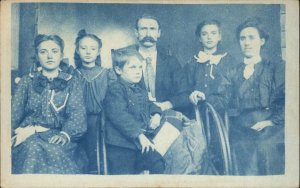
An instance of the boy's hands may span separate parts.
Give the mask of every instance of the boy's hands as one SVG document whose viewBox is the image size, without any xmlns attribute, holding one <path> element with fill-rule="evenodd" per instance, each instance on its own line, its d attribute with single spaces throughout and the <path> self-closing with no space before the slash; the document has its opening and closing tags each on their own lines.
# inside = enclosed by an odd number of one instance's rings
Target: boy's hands
<svg viewBox="0 0 300 188">
<path fill-rule="evenodd" d="M 141 152 L 143 153 L 146 152 L 150 151 L 150 148 L 153 152 L 155 150 L 155 146 L 154 145 L 144 134 L 140 134 L 138 137 L 139 142 L 142 148 Z"/>
<path fill-rule="evenodd" d="M 160 114 L 156 114 L 158 113 L 154 114 L 150 120 L 150 126 L 149 127 L 154 130 L 155 129 L 158 127 L 159 127 L 161 119 L 161 118 Z"/>
</svg>

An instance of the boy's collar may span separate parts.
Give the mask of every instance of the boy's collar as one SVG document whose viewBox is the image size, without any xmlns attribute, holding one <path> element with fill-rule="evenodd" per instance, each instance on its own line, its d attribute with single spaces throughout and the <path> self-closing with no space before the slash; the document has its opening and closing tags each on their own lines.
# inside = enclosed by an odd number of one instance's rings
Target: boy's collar
<svg viewBox="0 0 300 188">
<path fill-rule="evenodd" d="M 119 76 L 118 80 L 119 80 L 120 83 L 130 88 L 135 88 L 140 87 L 141 80 L 139 83 L 135 83 L 134 85 L 134 83 L 130 83 L 126 81 Z"/>
</svg>

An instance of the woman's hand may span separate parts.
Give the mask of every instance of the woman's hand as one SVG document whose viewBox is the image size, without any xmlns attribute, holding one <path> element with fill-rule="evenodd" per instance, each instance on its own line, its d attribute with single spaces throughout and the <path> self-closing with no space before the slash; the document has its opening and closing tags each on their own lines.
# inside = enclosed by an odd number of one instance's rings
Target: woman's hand
<svg viewBox="0 0 300 188">
<path fill-rule="evenodd" d="M 257 131 L 261 131 L 262 130 L 266 127 L 271 126 L 273 126 L 272 122 L 269 120 L 264 120 L 266 121 L 261 121 L 256 123 L 256 124 L 251 127 L 253 129 Z"/>
<path fill-rule="evenodd" d="M 144 134 L 140 134 L 138 137 L 139 142 L 142 148 L 141 152 L 143 153 L 146 152 L 150 151 L 150 148 L 153 152 L 155 150 L 155 146 L 154 145 Z"/>
<path fill-rule="evenodd" d="M 201 100 L 205 100 L 205 94 L 202 92 L 196 90 L 194 91 L 190 94 L 189 99 L 192 104 L 197 105 L 197 103 Z"/>
<path fill-rule="evenodd" d="M 56 144 L 61 144 L 63 146 L 68 142 L 68 138 L 63 134 L 58 134 L 53 136 L 49 139 L 49 143 Z"/>
<path fill-rule="evenodd" d="M 160 114 L 155 113 L 157 114 L 153 115 L 151 119 L 150 120 L 150 126 L 149 127 L 154 130 L 155 129 L 158 127 L 159 127 L 161 119 L 161 118 Z"/>
</svg>

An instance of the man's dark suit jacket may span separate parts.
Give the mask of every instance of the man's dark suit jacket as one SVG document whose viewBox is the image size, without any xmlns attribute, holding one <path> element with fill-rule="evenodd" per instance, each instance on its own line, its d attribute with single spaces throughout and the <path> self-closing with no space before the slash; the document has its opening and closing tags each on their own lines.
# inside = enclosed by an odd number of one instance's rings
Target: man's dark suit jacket
<svg viewBox="0 0 300 188">
<path fill-rule="evenodd" d="M 187 90 L 187 80 L 185 77 L 184 72 L 178 60 L 174 56 L 168 55 L 164 53 L 158 47 L 157 56 L 156 71 L 155 88 L 155 92 L 157 102 L 171 101 L 174 109 L 180 111 L 189 104 L 188 98 L 186 94 Z M 118 49 L 114 51 L 128 49 L 134 49 L 138 51 L 139 45 L 131 45 L 124 48 Z"/>
</svg>

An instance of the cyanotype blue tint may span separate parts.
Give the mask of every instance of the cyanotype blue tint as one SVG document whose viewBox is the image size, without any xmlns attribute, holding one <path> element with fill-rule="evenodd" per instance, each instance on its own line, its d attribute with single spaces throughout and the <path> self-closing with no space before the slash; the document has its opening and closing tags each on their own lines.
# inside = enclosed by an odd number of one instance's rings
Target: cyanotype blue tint
<svg viewBox="0 0 300 188">
<path fill-rule="evenodd" d="M 236 37 L 236 27 L 247 18 L 252 17 L 261 17 L 265 26 L 270 34 L 270 38 L 263 51 L 268 58 L 275 59 L 281 58 L 280 11 L 280 5 L 195 5 L 191 5 L 123 4 L 75 4 L 43 3 L 39 4 L 28 3 L 21 4 L 20 37 L 20 60 L 25 64 L 29 63 L 30 59 L 30 54 L 34 54 L 31 47 L 27 44 L 32 44 L 33 36 L 36 31 L 39 33 L 58 34 L 64 39 L 66 44 L 65 55 L 72 62 L 75 35 L 81 29 L 85 29 L 90 32 L 99 35 L 103 41 L 102 56 L 105 60 L 103 62 L 107 67 L 111 66 L 110 53 L 110 48 L 120 48 L 135 42 L 134 28 L 136 19 L 141 15 L 145 13 L 153 14 L 160 20 L 162 29 L 162 35 L 159 44 L 172 52 L 178 59 L 182 65 L 188 62 L 198 50 L 199 46 L 199 41 L 195 34 L 195 30 L 198 23 L 207 19 L 216 19 L 221 22 L 222 32 L 222 44 L 228 51 L 239 59 L 241 54 Z M 28 65 L 26 70 L 21 67 L 22 73 L 28 72 Z M 19 51 L 13 51 L 15 54 Z"/>
<path fill-rule="evenodd" d="M 13 76 L 17 75 L 21 76 L 28 75 L 35 60 L 35 49 L 32 43 L 38 34 L 59 35 L 65 41 L 64 56 L 69 64 L 74 65 L 75 40 L 79 30 L 83 29 L 100 37 L 102 41 L 101 56 L 102 66 L 108 68 L 112 66 L 111 50 L 125 47 L 138 42 L 135 31 L 137 18 L 144 14 L 154 15 L 159 20 L 161 28 L 161 36 L 158 40 L 157 46 L 164 48 L 163 53 L 168 54 L 166 61 L 173 56 L 177 58 L 179 63 L 184 69 L 186 77 L 194 75 L 181 83 L 185 93 L 189 94 L 195 90 L 203 90 L 207 98 L 208 104 L 197 112 L 201 113 L 205 125 L 212 125 L 218 128 L 210 130 L 209 126 L 203 131 L 209 150 L 202 156 L 205 163 L 200 165 L 201 170 L 197 169 L 195 174 L 246 175 L 267 175 L 284 173 L 284 143 L 276 143 L 282 135 L 273 134 L 273 130 L 268 132 L 269 128 L 262 133 L 266 138 L 273 137 L 262 146 L 273 146 L 280 158 L 272 158 L 267 147 L 260 147 L 257 155 L 252 158 L 242 157 L 248 155 L 247 149 L 253 147 L 251 138 L 264 142 L 264 137 L 257 137 L 255 132 L 248 127 L 271 118 L 274 126 L 278 125 L 281 129 L 284 118 L 284 67 L 283 63 L 270 64 L 269 62 L 281 62 L 284 42 L 281 38 L 285 20 L 282 20 L 281 10 L 284 5 L 274 4 L 148 4 L 121 4 L 67 3 L 21 3 L 12 5 L 13 19 L 12 31 L 13 35 L 12 44 L 13 48 L 12 52 L 13 60 L 12 64 Z M 221 82 L 207 81 L 209 75 L 213 81 L 212 69 L 213 65 L 202 64 L 202 70 L 198 70 L 198 62 L 202 61 L 194 58 L 200 48 L 199 36 L 194 35 L 198 24 L 203 21 L 212 19 L 219 20 L 222 39 L 218 48 L 228 53 L 237 63 Z M 249 17 L 260 17 L 269 36 L 261 50 L 262 59 L 254 74 L 249 67 L 250 77 L 245 76 L 243 64 L 244 55 L 240 47 L 240 40 L 237 36 L 237 27 Z M 230 108 L 225 108 L 226 112 L 219 110 L 218 98 L 210 102 L 210 97 L 225 88 L 230 90 L 231 95 L 226 95 L 222 98 L 238 105 L 240 111 L 235 111 Z M 250 138 L 235 149 L 245 152 L 241 155 L 235 155 L 236 151 L 233 146 L 241 137 L 228 136 L 228 130 L 234 134 Z M 172 84 L 165 83 L 180 82 L 175 80 L 180 78 L 180 74 L 172 80 L 162 79 L 161 88 L 166 90 L 163 95 L 175 88 Z M 235 124 L 247 124 L 244 129 L 231 131 L 235 125 L 228 127 L 228 122 Z M 183 108 L 182 112 L 187 112 L 188 116 L 194 113 L 191 103 Z M 19 87 L 24 92 L 31 78 L 27 78 Z M 104 173 L 108 170 L 105 161 L 105 166 L 97 166 L 96 171 Z M 255 164 L 257 168 L 250 166 L 246 169 L 241 169 L 242 163 Z M 17 101 L 26 100 L 21 93 L 17 93 L 18 97 L 13 99 Z M 63 173 L 56 169 L 52 169 L 48 172 L 39 171 L 43 173 Z M 99 147 L 93 151 L 103 154 L 104 146 Z M 32 101 L 29 107 L 38 106 L 41 101 Z M 64 171 L 64 173 L 78 173 L 70 164 L 70 171 Z M 213 84 L 215 88 L 210 91 L 206 90 L 208 84 Z M 183 99 L 177 99 L 174 103 L 186 100 L 189 95 L 183 95 Z M 188 63 L 194 63 L 197 67 L 190 67 L 186 68 Z M 210 67 L 210 74 L 202 72 Z M 115 152 L 114 146 L 109 148 L 111 153 Z M 92 120 L 98 123 L 104 119 L 96 119 Z M 62 119 L 67 115 L 59 113 Z M 168 67 L 165 67 L 167 73 L 165 75 L 169 74 Z M 127 153 L 129 158 L 133 154 Z M 197 121 L 200 122 L 196 112 Z M 76 105 L 75 110 L 81 105 Z M 105 94 L 101 90 L 101 96 Z M 43 100 L 36 97 L 35 100 Z M 224 122 L 218 122 L 224 118 Z M 164 65 L 169 65 L 167 61 Z M 20 158 L 18 163 L 22 163 Z M 79 99 L 75 102 L 80 103 Z M 215 112 L 215 108 L 219 113 Z"/>
</svg>

